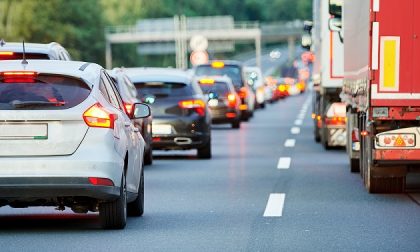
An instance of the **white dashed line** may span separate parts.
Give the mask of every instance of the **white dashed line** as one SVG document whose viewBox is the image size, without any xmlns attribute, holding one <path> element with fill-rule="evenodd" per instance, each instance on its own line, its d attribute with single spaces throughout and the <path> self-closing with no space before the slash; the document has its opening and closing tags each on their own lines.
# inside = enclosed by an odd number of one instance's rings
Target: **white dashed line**
<svg viewBox="0 0 420 252">
<path fill-rule="evenodd" d="M 300 133 L 300 128 L 298 127 L 292 127 L 291 130 L 291 134 L 292 134 L 296 135 Z"/>
<path fill-rule="evenodd" d="M 264 213 L 263 217 L 281 217 L 283 213 L 284 204 L 285 200 L 285 194 L 283 193 L 271 193 L 269 197 Z"/>
<path fill-rule="evenodd" d="M 289 169 L 291 164 L 291 158 L 289 157 L 281 157 L 278 162 L 277 167 L 279 169 Z"/>
<path fill-rule="evenodd" d="M 294 147 L 296 142 L 296 140 L 294 139 L 287 139 L 284 144 L 285 147 Z"/>
<path fill-rule="evenodd" d="M 299 119 L 295 120 L 294 124 L 300 126 L 298 125 L 302 125 L 303 121 L 302 119 Z"/>
</svg>

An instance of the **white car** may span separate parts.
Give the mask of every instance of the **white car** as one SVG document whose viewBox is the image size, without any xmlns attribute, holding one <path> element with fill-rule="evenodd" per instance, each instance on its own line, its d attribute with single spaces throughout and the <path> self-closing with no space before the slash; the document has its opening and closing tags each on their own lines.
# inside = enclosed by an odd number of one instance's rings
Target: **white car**
<svg viewBox="0 0 420 252">
<path fill-rule="evenodd" d="M 135 104 L 132 115 L 127 115 L 114 83 L 103 68 L 97 64 L 81 62 L 46 60 L 28 60 L 28 64 L 21 64 L 20 60 L 0 62 L 0 206 L 22 207 L 37 206 L 56 206 L 60 211 L 68 207 L 77 213 L 98 212 L 103 228 L 125 228 L 127 213 L 138 216 L 143 214 L 144 185 L 143 180 L 143 154 L 145 146 L 143 138 L 131 122 L 130 118 L 147 117 L 150 113 L 150 108 L 144 104 Z"/>
<path fill-rule="evenodd" d="M 59 60 L 70 61 L 71 59 L 70 55 L 66 49 L 58 43 L 52 42 L 47 44 L 37 43 L 25 43 L 23 47 L 23 43 L 11 42 L 6 42 L 3 44 L 0 43 L 0 60 L 14 60 L 23 59 L 23 52 L 25 46 L 25 59 L 42 59 Z"/>
</svg>

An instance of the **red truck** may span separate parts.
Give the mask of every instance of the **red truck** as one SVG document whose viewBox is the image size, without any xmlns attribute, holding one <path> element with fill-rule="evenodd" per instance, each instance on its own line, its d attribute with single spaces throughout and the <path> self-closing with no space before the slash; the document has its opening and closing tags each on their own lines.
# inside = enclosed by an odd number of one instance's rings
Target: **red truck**
<svg viewBox="0 0 420 252">
<path fill-rule="evenodd" d="M 344 82 L 341 95 L 342 100 L 347 106 L 347 146 L 352 172 L 360 171 L 366 189 L 372 193 L 396 193 L 403 192 L 405 187 L 405 180 L 407 173 L 415 171 L 420 167 L 420 83 L 417 73 L 420 77 L 420 14 L 420 0 L 357 0 L 343 1 L 341 10 L 339 0 L 330 0 L 330 10 L 342 13 L 342 30 L 335 28 L 344 35 Z"/>
</svg>

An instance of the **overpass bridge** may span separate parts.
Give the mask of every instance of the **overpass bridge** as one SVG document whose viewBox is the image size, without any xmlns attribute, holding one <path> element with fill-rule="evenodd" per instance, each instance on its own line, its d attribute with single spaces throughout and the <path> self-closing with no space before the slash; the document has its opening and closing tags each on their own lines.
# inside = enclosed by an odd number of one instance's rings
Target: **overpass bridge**
<svg viewBox="0 0 420 252">
<path fill-rule="evenodd" d="M 140 43 L 139 52 L 156 54 L 165 53 L 175 53 L 176 57 L 176 67 L 186 69 L 188 65 L 188 42 L 195 36 L 204 36 L 209 41 L 209 51 L 230 51 L 234 50 L 234 43 L 242 41 L 255 43 L 256 65 L 261 66 L 261 49 L 262 43 L 268 43 L 288 41 L 289 45 L 290 55 L 294 55 L 296 40 L 300 39 L 303 32 L 303 21 L 269 23 L 247 22 L 235 22 L 231 16 L 195 17 L 176 16 L 173 18 L 149 19 L 139 21 L 136 25 L 107 27 L 105 31 L 106 45 L 106 68 L 112 68 L 112 45 L 122 43 Z"/>
</svg>

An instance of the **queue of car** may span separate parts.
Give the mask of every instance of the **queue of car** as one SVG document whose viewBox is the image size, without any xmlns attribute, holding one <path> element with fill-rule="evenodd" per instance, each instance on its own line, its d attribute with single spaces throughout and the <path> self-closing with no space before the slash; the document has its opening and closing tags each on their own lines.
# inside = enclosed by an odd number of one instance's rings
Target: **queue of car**
<svg viewBox="0 0 420 252">
<path fill-rule="evenodd" d="M 43 44 L 5 43 L 0 44 L 0 162 L 0 205 L 21 208 L 36 206 L 54 206 L 58 210 L 69 208 L 76 213 L 98 212 L 103 229 L 120 229 L 126 226 L 127 215 L 140 216 L 144 213 L 144 176 L 143 167 L 153 163 L 153 150 L 182 150 L 197 149 L 197 158 L 208 159 L 212 158 L 211 139 L 211 124 L 227 124 L 238 130 L 242 121 L 247 121 L 252 117 L 256 108 L 264 108 L 270 100 L 271 87 L 265 83 L 260 68 L 246 68 L 238 61 L 214 61 L 196 66 L 190 71 L 165 68 L 115 68 L 109 71 L 94 63 L 72 61 L 68 52 L 58 43 Z"/>
</svg>

